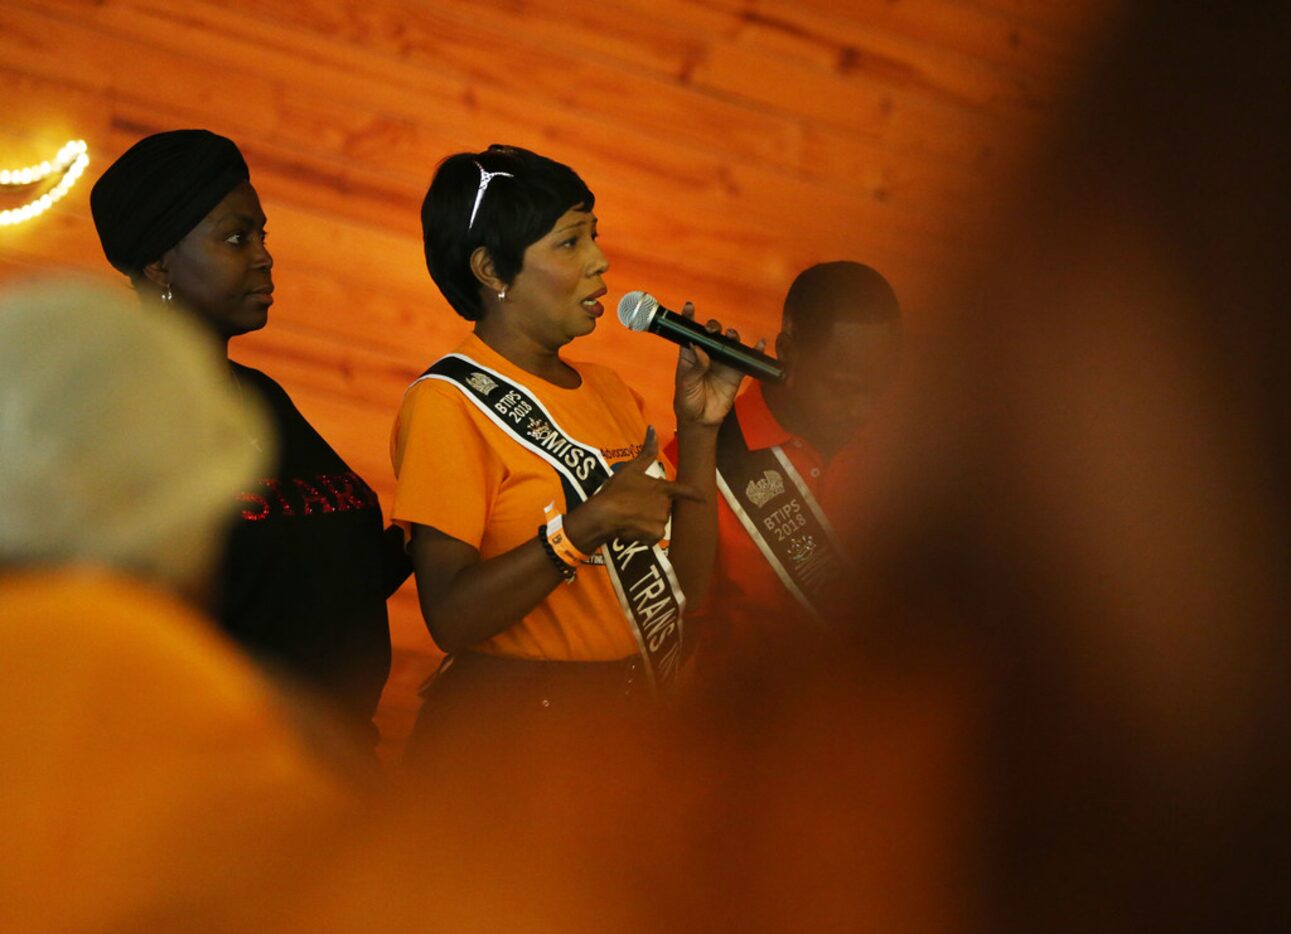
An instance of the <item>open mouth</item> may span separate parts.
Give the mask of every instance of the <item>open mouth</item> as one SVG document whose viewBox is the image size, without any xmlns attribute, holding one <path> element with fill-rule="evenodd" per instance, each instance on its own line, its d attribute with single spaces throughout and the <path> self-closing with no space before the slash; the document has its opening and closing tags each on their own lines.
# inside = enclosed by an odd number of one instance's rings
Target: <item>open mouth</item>
<svg viewBox="0 0 1291 934">
<path fill-rule="evenodd" d="M 584 299 L 580 303 L 583 308 L 595 317 L 599 317 L 604 311 L 599 299 L 607 293 L 607 289 L 603 288 Z"/>
</svg>

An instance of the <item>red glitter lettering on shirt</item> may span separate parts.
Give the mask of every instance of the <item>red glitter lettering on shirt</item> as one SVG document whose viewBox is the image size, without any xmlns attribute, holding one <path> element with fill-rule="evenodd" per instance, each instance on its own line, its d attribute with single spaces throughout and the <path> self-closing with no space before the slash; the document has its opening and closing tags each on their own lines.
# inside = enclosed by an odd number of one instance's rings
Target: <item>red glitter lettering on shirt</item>
<svg viewBox="0 0 1291 934">
<path fill-rule="evenodd" d="M 281 514 L 284 516 L 294 516 L 295 512 L 289 502 L 283 494 L 280 483 L 276 478 L 268 478 L 262 481 L 268 490 L 273 494 L 282 510 Z"/>
<path fill-rule="evenodd" d="M 263 494 L 247 491 L 236 494 L 238 500 L 249 505 L 241 510 L 240 517 L 246 521 L 293 517 L 299 514 L 306 516 L 380 508 L 380 502 L 375 492 L 353 470 L 338 474 L 317 474 L 312 481 L 295 477 L 288 481 L 275 478 L 263 478 L 260 483 L 264 489 Z M 300 498 L 298 505 L 293 507 L 294 495 L 289 493 L 288 483 L 294 486 Z"/>
<path fill-rule="evenodd" d="M 303 502 L 304 514 L 308 516 L 313 514 L 317 509 L 324 513 L 330 513 L 336 510 L 333 504 L 319 489 L 303 479 L 296 478 L 291 482 L 301 491 Z"/>
<path fill-rule="evenodd" d="M 268 518 L 271 513 L 270 503 L 264 497 L 248 492 L 238 493 L 238 499 L 244 502 L 258 504 L 259 509 L 242 509 L 241 518 L 248 521 L 258 521 Z"/>
<path fill-rule="evenodd" d="M 336 475 L 324 474 L 318 476 L 317 481 L 329 490 L 336 499 L 337 510 L 344 511 L 367 508 L 369 504 L 364 498 L 356 494 L 354 481 L 358 479 L 353 473 Z"/>
</svg>

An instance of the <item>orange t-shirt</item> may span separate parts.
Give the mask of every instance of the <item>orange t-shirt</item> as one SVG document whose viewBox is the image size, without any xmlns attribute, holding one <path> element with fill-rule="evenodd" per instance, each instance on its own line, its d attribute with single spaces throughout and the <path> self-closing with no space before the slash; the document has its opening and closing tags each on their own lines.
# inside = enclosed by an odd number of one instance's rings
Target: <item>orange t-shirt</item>
<svg viewBox="0 0 1291 934">
<path fill-rule="evenodd" d="M 332 840 L 327 829 L 351 819 L 343 788 L 295 733 L 291 713 L 267 681 L 209 621 L 168 593 L 105 570 L 72 567 L 0 573 L 0 655 L 5 661 L 0 697 L 0 799 L 5 803 L 0 818 L 0 931 L 174 930 L 195 925 L 214 930 L 245 929 L 232 918 L 254 917 L 320 844 Z"/>
<path fill-rule="evenodd" d="M 438 379 L 424 379 L 414 384 L 405 395 L 392 435 L 392 457 L 397 484 L 392 515 L 396 522 L 429 526 L 476 548 L 484 561 L 534 540 L 549 502 L 562 512 L 578 504 L 565 504 L 560 478 L 550 464 L 522 446 L 476 407 L 460 388 Z M 535 659 L 591 661 L 623 659 L 638 654 L 638 644 L 603 564 L 582 564 L 573 582 L 560 585 L 517 623 L 473 648 L 486 654 Z M 595 364 L 570 362 L 583 379 L 578 389 L 562 389 L 516 367 L 472 334 L 455 350 L 528 389 L 572 439 L 598 448 L 611 467 L 633 459 L 640 450 L 647 429 L 641 398 L 611 369 Z"/>
</svg>

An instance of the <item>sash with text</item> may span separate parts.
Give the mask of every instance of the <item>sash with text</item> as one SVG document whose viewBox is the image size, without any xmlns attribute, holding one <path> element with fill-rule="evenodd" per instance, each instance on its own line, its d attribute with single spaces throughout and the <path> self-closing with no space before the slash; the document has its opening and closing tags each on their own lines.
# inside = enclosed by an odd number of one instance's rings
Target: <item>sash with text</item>
<svg viewBox="0 0 1291 934">
<path fill-rule="evenodd" d="M 461 354 L 449 354 L 435 362 L 419 379 L 436 379 L 452 384 L 490 420 L 523 447 L 546 462 L 558 473 L 568 510 L 591 497 L 613 472 L 599 449 L 574 440 L 560 426 L 529 388 Z M 624 613 L 630 623 L 652 684 L 665 684 L 677 673 L 682 657 L 682 615 L 686 601 L 671 565 L 660 546 L 614 540 L 601 547 L 609 576 Z"/>
<path fill-rule="evenodd" d="M 843 567 L 841 548 L 824 513 L 796 469 L 780 446 L 750 451 L 740 428 L 734 411 L 724 421 L 719 432 L 717 454 L 718 488 L 779 579 L 816 623 L 824 625 L 819 600 L 831 583 L 837 580 Z"/>
</svg>

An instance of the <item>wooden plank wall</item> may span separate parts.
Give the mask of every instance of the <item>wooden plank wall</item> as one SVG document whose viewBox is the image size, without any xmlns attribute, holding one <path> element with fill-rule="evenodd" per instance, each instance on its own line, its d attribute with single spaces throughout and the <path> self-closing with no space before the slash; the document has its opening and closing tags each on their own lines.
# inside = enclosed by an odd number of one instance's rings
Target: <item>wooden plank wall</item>
<svg viewBox="0 0 1291 934">
<path fill-rule="evenodd" d="M 676 307 L 686 298 L 749 335 L 773 335 L 783 293 L 796 271 L 816 261 L 847 257 L 871 262 L 891 278 L 915 327 L 924 324 L 930 270 L 976 258 L 973 231 L 999 202 L 1006 179 L 1044 135 L 1075 72 L 1114 12 L 1112 0 L 441 0 L 184 0 L 5 0 L 0 3 L 0 169 L 39 162 L 72 137 L 88 140 L 93 160 L 86 179 L 52 212 L 20 228 L 0 228 L 0 283 L 61 270 L 110 277 L 88 214 L 89 181 L 141 135 L 164 129 L 200 125 L 231 136 L 243 148 L 268 215 L 278 295 L 267 330 L 234 343 L 234 356 L 279 378 L 312 422 L 389 502 L 393 483 L 386 450 L 390 421 L 406 383 L 467 330 L 432 288 L 420 249 L 418 206 L 437 161 L 450 152 L 505 142 L 531 147 L 574 165 L 596 192 L 612 293 L 646 287 Z M 408 586 L 391 603 L 397 657 L 381 718 L 392 751 L 410 726 L 417 684 L 437 660 Z M 661 342 L 625 332 L 608 318 L 574 355 L 610 362 L 649 397 L 656 423 L 668 425 L 671 350 Z"/>
</svg>

